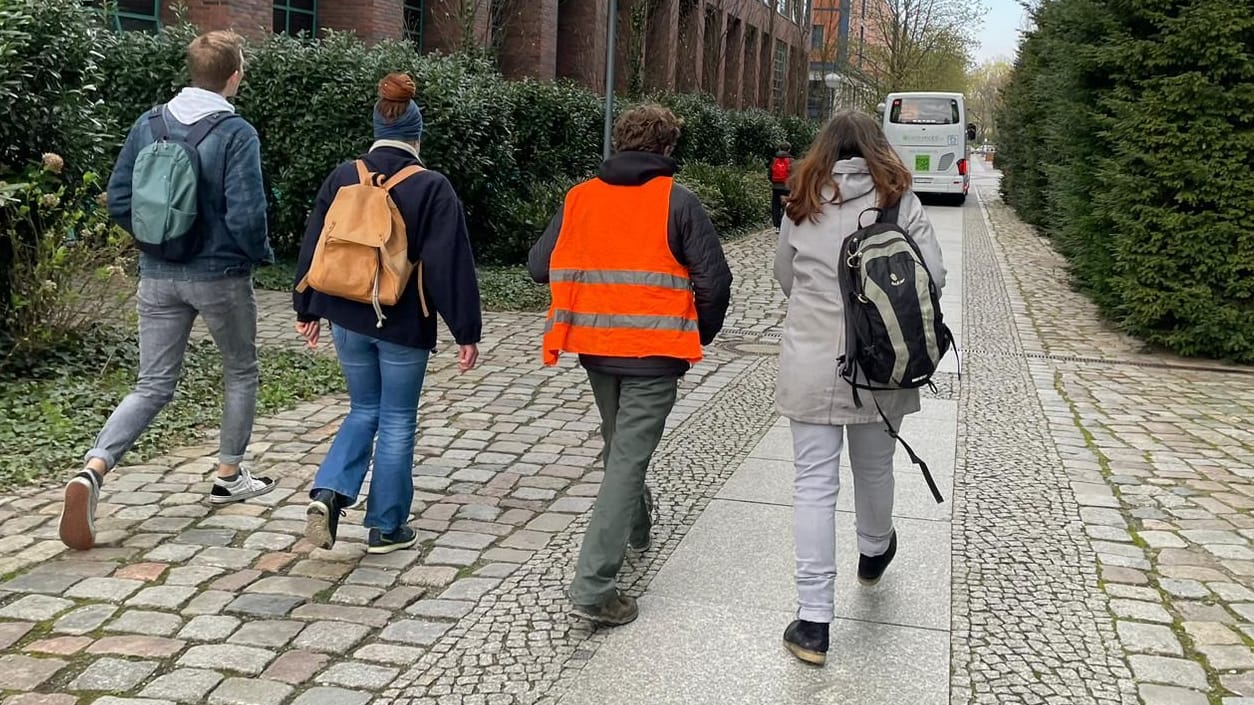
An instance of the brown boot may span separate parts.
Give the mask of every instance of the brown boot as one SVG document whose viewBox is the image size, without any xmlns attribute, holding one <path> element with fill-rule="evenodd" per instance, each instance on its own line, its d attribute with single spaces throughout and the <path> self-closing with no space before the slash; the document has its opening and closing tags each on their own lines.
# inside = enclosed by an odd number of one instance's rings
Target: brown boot
<svg viewBox="0 0 1254 705">
<path fill-rule="evenodd" d="M 572 614 L 595 623 L 608 626 L 618 626 L 627 624 L 635 620 L 638 615 L 638 608 L 636 599 L 616 592 L 599 605 L 573 605 Z"/>
</svg>

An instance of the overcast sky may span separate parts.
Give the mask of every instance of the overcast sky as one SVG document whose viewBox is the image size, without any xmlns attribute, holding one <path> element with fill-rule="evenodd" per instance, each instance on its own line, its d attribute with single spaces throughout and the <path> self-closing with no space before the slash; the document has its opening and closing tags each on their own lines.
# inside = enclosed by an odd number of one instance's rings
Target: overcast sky
<svg viewBox="0 0 1254 705">
<path fill-rule="evenodd" d="M 989 12 L 985 15 L 983 27 L 976 37 L 980 45 L 975 52 L 976 63 L 980 64 L 993 59 L 1002 58 L 1013 61 L 1019 37 L 1018 31 L 1022 24 L 1024 12 L 1022 6 L 1015 0 L 984 0 Z"/>
</svg>

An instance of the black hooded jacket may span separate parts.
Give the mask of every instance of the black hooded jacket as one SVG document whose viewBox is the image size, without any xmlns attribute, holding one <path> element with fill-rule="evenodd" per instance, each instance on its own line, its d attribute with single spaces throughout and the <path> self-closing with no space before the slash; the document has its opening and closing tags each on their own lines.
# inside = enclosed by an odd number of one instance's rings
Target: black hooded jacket
<svg viewBox="0 0 1254 705">
<path fill-rule="evenodd" d="M 721 330 L 730 300 L 732 276 L 715 229 L 699 200 L 691 191 L 676 182 L 671 193 L 668 226 L 668 242 L 670 250 L 678 262 L 688 270 L 695 298 L 701 345 L 709 345 Z M 621 152 L 602 163 L 598 178 L 612 185 L 640 186 L 654 178 L 672 176 L 679 170 L 676 162 L 665 155 L 643 152 Z M 666 357 L 631 358 L 581 355 L 579 360 L 585 368 L 603 373 L 627 376 L 680 376 L 690 368 L 685 360 Z M 532 278 L 539 283 L 548 283 L 550 263 L 562 226 L 563 208 L 556 213 L 542 237 L 530 250 L 528 266 Z"/>
<path fill-rule="evenodd" d="M 480 294 L 475 266 L 461 202 L 448 180 L 441 174 L 426 169 L 395 186 L 391 194 L 407 226 L 409 259 L 422 262 L 425 298 L 430 305 L 430 315 L 423 316 L 415 282 L 407 286 L 396 306 L 382 307 L 387 319 L 382 328 L 377 328 L 377 317 L 371 305 L 322 294 L 311 289 L 293 294 L 293 305 L 300 321 L 326 319 L 343 328 L 381 340 L 415 348 L 434 349 L 437 341 L 437 312 L 444 320 L 459 345 L 479 343 L 482 329 Z M 354 161 L 339 164 L 325 179 L 310 216 L 297 264 L 295 282 L 300 282 L 310 268 L 327 213 L 339 188 L 359 182 Z M 362 157 L 371 171 L 388 177 L 419 161 L 413 154 L 393 146 L 374 149 Z"/>
</svg>

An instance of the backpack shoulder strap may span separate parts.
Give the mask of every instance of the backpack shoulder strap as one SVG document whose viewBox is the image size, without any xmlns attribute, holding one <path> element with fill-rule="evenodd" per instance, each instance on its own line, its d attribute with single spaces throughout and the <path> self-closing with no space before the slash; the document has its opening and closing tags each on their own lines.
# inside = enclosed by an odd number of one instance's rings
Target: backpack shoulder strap
<svg viewBox="0 0 1254 705">
<path fill-rule="evenodd" d="M 357 159 L 355 163 L 356 168 L 360 185 L 373 186 L 375 173 L 373 174 L 367 164 L 361 159 Z"/>
<path fill-rule="evenodd" d="M 383 183 L 383 188 L 389 191 L 396 186 L 408 178 L 425 170 L 421 166 L 415 165 L 411 165 L 403 168 L 394 174 Z"/>
<path fill-rule="evenodd" d="M 188 134 L 185 142 L 194 149 L 221 123 L 226 120 L 237 116 L 236 114 L 228 111 L 219 111 L 197 121 Z"/>
<path fill-rule="evenodd" d="M 163 115 L 165 107 L 164 105 L 159 105 L 150 110 L 148 114 L 149 125 L 155 141 L 161 141 L 169 139 L 169 131 Z"/>
<path fill-rule="evenodd" d="M 881 215 L 877 222 L 893 224 L 898 224 L 901 203 L 900 199 L 887 208 L 881 210 Z"/>
</svg>

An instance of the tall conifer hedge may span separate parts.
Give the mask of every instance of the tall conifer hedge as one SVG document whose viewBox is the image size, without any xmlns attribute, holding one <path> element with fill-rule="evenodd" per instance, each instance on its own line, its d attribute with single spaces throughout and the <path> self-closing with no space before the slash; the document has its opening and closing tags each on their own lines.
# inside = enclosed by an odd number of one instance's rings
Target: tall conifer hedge
<svg viewBox="0 0 1254 705">
<path fill-rule="evenodd" d="M 1107 315 L 1132 334 L 1182 354 L 1254 362 L 1254 14 L 1247 3 L 1228 0 L 1046 0 L 1034 11 L 1035 29 L 1025 37 L 999 122 L 1004 132 L 998 154 L 1006 199 L 1024 219 L 1048 232 L 1071 263 L 1077 279 Z"/>
</svg>

